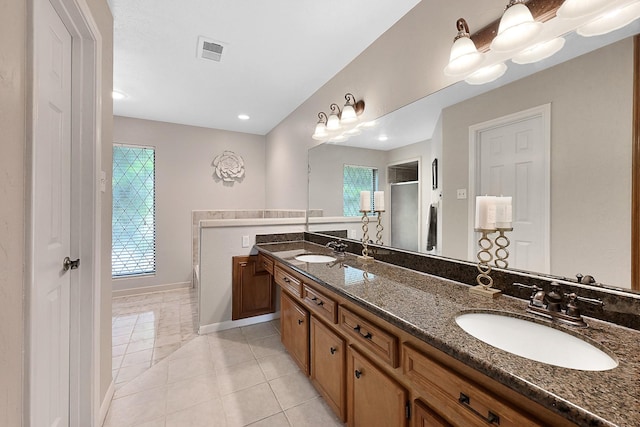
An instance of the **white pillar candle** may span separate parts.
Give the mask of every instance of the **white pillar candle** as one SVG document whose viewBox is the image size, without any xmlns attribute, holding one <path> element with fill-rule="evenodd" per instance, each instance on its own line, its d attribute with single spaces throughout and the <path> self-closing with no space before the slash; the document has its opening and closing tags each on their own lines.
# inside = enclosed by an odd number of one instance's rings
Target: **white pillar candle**
<svg viewBox="0 0 640 427">
<path fill-rule="evenodd" d="M 512 228 L 512 197 L 497 197 L 496 200 L 496 228 Z"/>
<path fill-rule="evenodd" d="M 475 229 L 495 230 L 496 226 L 496 197 L 492 196 L 476 196 L 476 204 Z"/>
<path fill-rule="evenodd" d="M 367 212 L 371 211 L 371 195 L 370 191 L 361 191 L 360 194 L 360 211 L 367 211 Z"/>
<path fill-rule="evenodd" d="M 374 194 L 374 207 L 375 211 L 383 211 L 385 210 L 384 197 L 384 191 L 375 191 Z"/>
</svg>

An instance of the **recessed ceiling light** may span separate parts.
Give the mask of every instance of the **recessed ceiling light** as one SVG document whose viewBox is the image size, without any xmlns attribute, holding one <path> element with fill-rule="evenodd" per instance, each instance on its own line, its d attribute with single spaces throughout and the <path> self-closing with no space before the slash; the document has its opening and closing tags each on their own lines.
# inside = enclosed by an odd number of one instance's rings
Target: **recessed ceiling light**
<svg viewBox="0 0 640 427">
<path fill-rule="evenodd" d="M 249 120 L 250 118 L 251 117 L 245 114 L 240 114 L 236 117 L 238 117 L 238 119 L 243 120 Z"/>
<path fill-rule="evenodd" d="M 378 138 L 379 141 L 386 141 L 388 140 L 388 136 L 386 135 L 380 135 Z"/>
<path fill-rule="evenodd" d="M 113 90 L 115 91 L 112 91 L 112 98 L 115 100 L 119 100 L 124 99 L 128 96 L 127 95 L 121 92 L 117 91 Z"/>
</svg>

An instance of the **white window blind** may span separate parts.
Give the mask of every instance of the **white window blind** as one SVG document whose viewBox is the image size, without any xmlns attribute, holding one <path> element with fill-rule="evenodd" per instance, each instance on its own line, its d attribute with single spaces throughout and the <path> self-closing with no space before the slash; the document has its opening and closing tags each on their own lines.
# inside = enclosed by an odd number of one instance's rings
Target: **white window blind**
<svg viewBox="0 0 640 427">
<path fill-rule="evenodd" d="M 120 145 L 113 145 L 113 176 L 112 180 L 113 190 L 112 247 L 112 277 L 118 277 L 156 273 L 155 216 L 155 148 Z"/>
<path fill-rule="evenodd" d="M 374 193 L 378 188 L 378 170 L 375 168 L 363 166 L 344 165 L 343 180 L 343 216 L 361 216 L 360 209 L 360 191 L 370 191 L 372 199 L 371 204 L 373 208 L 373 197 Z"/>
</svg>

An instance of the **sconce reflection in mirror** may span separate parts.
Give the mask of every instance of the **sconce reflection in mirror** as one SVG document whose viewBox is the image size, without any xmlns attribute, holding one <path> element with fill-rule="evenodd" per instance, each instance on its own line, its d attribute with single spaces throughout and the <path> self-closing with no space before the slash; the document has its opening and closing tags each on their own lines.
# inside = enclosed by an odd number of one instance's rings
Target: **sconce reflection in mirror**
<svg viewBox="0 0 640 427">
<path fill-rule="evenodd" d="M 319 141 L 342 142 L 346 141 L 350 136 L 357 135 L 361 133 L 360 127 L 363 125 L 358 123 L 358 117 L 364 112 L 365 104 L 363 100 L 357 100 L 353 94 L 347 93 L 345 97 L 346 102 L 344 106 L 341 110 L 338 104 L 334 103 L 330 105 L 331 112 L 328 116 L 323 112 L 318 113 L 319 120 L 316 125 L 312 138 Z"/>
</svg>

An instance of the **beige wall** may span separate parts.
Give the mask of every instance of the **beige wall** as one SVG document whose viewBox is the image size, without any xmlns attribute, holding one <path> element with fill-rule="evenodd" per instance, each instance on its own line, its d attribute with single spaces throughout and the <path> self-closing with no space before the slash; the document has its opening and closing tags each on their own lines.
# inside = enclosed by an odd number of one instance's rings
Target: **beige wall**
<svg viewBox="0 0 640 427">
<path fill-rule="evenodd" d="M 0 3 L 0 106 L 0 192 L 3 201 L 0 205 L 0 299 L 2 306 L 0 313 L 0 405 L 0 425 L 21 426 L 24 413 L 24 358 L 25 332 L 24 319 L 26 312 L 24 272 L 25 246 L 25 207 L 27 190 L 25 153 L 28 147 L 27 124 L 28 93 L 30 74 L 27 67 L 28 43 L 29 38 L 27 5 L 25 1 L 5 1 Z M 102 194 L 102 249 L 101 294 L 102 306 L 100 315 L 102 326 L 100 339 L 102 354 L 100 373 L 101 399 L 105 395 L 111 381 L 111 300 L 110 277 L 111 217 L 110 191 Z M 112 83 L 112 36 L 113 20 L 105 0 L 87 0 L 88 4 L 101 33 L 103 44 L 103 61 L 101 65 L 103 82 L 101 96 L 104 101 L 102 109 L 102 141 L 111 141 L 112 109 L 110 96 Z M 103 143 L 102 170 L 111 170 L 110 148 L 106 150 Z"/>
<path fill-rule="evenodd" d="M 343 103 L 345 93 L 351 92 L 359 99 L 364 99 L 367 105 L 362 120 L 375 119 L 451 84 L 453 80 L 444 76 L 442 70 L 447 62 L 452 41 L 456 33 L 455 24 L 462 10 L 465 16 L 474 18 L 468 20 L 472 31 L 479 29 L 501 15 L 505 4 L 505 0 L 463 0 L 447 2 L 439 0 L 422 0 L 419 4 L 292 113 L 267 135 L 267 163 L 266 176 L 267 208 L 305 209 L 307 197 L 305 151 L 318 143 L 311 139 L 319 111 L 327 111 L 331 103 Z"/>
<path fill-rule="evenodd" d="M 0 426 L 18 426 L 22 424 L 23 363 L 24 331 L 23 315 L 24 311 L 23 290 L 24 275 L 25 191 L 25 168 L 24 155 L 26 139 L 25 131 L 26 107 L 27 4 L 23 1 L 3 1 L 0 6 L 0 110 L 0 193 L 2 200 L 0 208 L 0 322 Z"/>
<path fill-rule="evenodd" d="M 599 281 L 615 286 L 630 287 L 630 249 L 631 199 L 631 130 L 633 74 L 633 42 L 630 38 L 443 110 L 443 225 L 444 240 L 443 255 L 463 259 L 467 258 L 467 238 L 468 204 L 471 200 L 456 200 L 456 189 L 468 187 L 468 160 L 469 126 L 551 102 L 551 273 L 572 278 L 576 273 L 591 274 Z"/>
<path fill-rule="evenodd" d="M 113 290 L 190 282 L 192 275 L 192 244 L 191 211 L 197 210 L 248 209 L 263 209 L 265 202 L 264 177 L 265 137 L 255 135 L 123 117 L 114 117 L 114 143 L 153 146 L 156 150 L 156 214 L 157 274 L 152 276 L 113 280 Z M 244 158 L 246 175 L 243 181 L 231 184 L 215 181 L 212 177 L 214 170 L 211 164 L 214 157 L 226 150 L 232 151 Z"/>
</svg>

